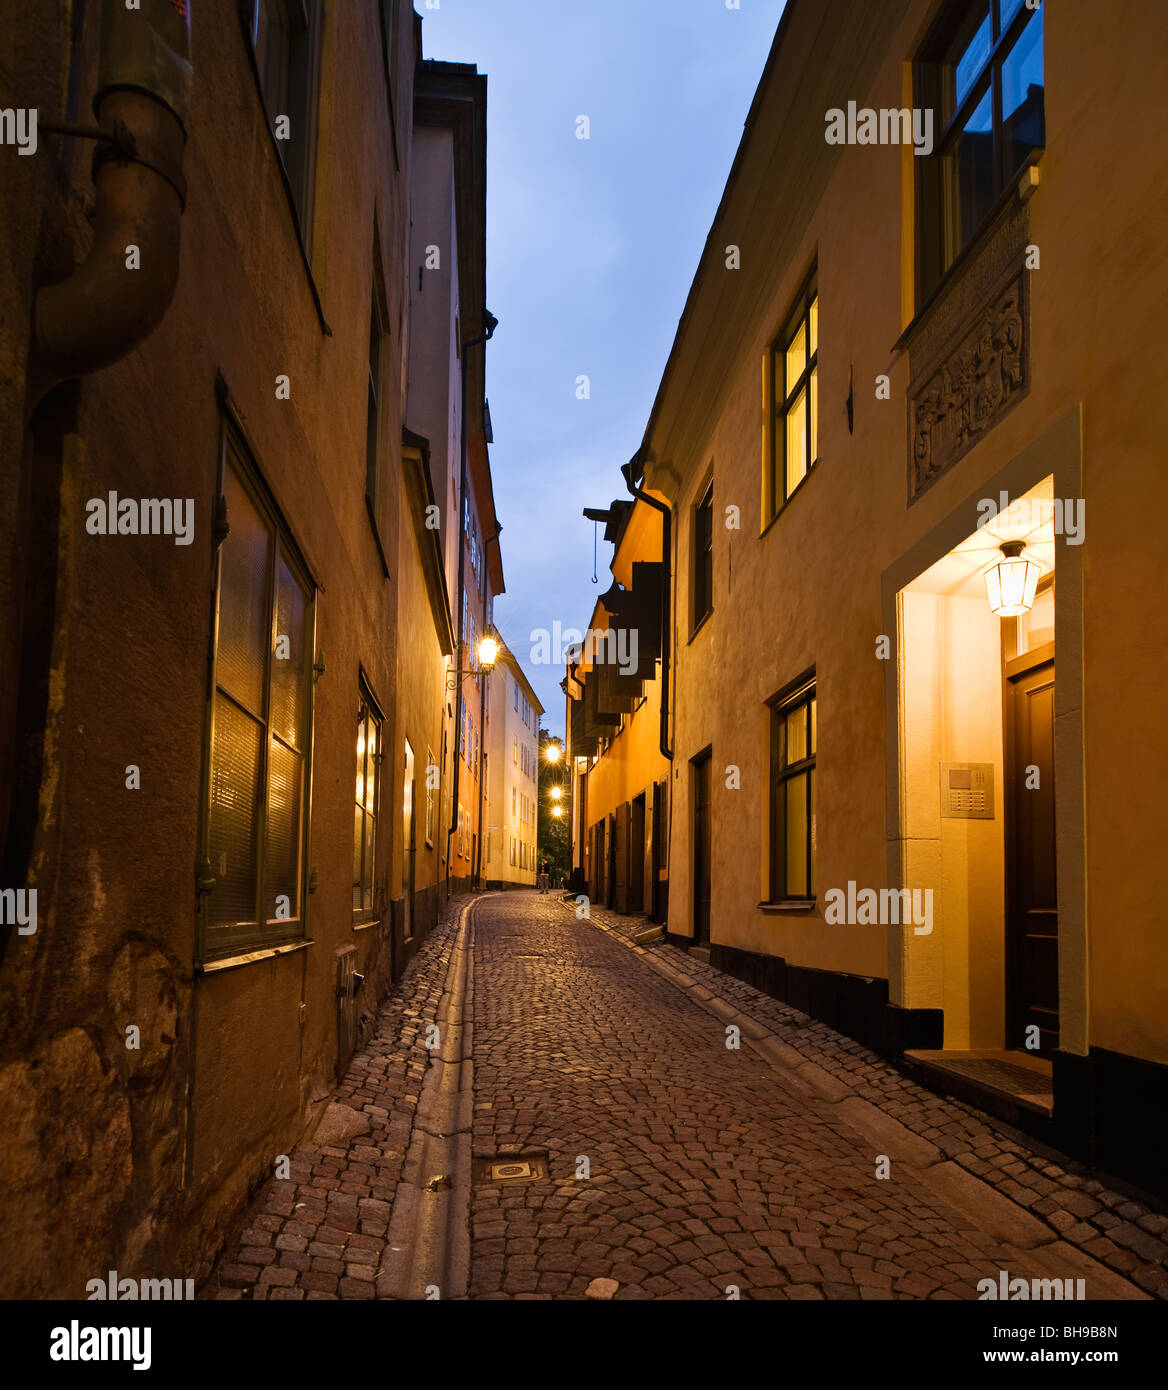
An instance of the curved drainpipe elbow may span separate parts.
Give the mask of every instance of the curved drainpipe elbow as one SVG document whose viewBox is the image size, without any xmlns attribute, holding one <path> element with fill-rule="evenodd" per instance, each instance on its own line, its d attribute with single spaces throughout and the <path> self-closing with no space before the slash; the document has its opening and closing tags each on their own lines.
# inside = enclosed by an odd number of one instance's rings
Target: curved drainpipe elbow
<svg viewBox="0 0 1168 1390">
<path fill-rule="evenodd" d="M 628 491 L 632 497 L 659 511 L 662 516 L 662 550 L 661 659 L 662 663 L 659 750 L 667 761 L 673 761 L 673 753 L 669 741 L 670 652 L 671 644 L 671 535 L 672 509 L 646 493 L 633 479 L 642 476 L 640 467 L 641 455 L 640 451 L 621 470 Z"/>
<path fill-rule="evenodd" d="M 178 281 L 181 225 L 186 192 L 182 166 L 186 136 L 183 119 L 190 86 L 189 19 L 166 3 L 134 12 L 107 0 L 102 18 L 102 71 L 94 111 L 104 138 L 96 148 L 93 173 L 96 204 L 93 245 L 85 261 L 64 281 L 40 289 L 33 310 L 33 347 L 42 375 L 61 380 L 97 371 L 123 358 L 149 336 L 167 312 Z"/>
</svg>

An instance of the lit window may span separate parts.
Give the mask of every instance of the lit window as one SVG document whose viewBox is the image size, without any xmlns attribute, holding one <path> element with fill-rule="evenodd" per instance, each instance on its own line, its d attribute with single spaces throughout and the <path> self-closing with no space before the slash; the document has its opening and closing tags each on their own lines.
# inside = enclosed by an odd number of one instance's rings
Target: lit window
<svg viewBox="0 0 1168 1390">
<path fill-rule="evenodd" d="M 818 461 L 818 303 L 816 281 L 813 275 L 797 299 L 782 333 L 772 348 L 772 372 L 774 404 L 770 490 L 771 516 L 776 515 Z"/>
<path fill-rule="evenodd" d="M 279 518 L 248 481 L 251 472 L 238 439 L 227 431 L 222 488 L 230 529 L 218 552 L 218 598 L 204 867 L 208 888 L 202 903 L 201 958 L 229 955 L 241 947 L 276 944 L 304 936 L 302 905 L 306 772 L 311 736 L 310 672 L 314 606 L 313 590 Z"/>
<path fill-rule="evenodd" d="M 382 722 L 362 681 L 360 686 L 357 722 L 355 819 L 354 824 L 354 879 L 352 907 L 356 913 L 367 914 L 374 909 L 374 875 L 376 832 L 380 786 L 380 768 L 383 761 L 382 736 Z"/>
<path fill-rule="evenodd" d="M 816 878 L 816 808 L 815 795 L 816 729 L 816 687 L 813 679 L 771 705 L 771 894 L 773 902 L 814 898 Z"/>
</svg>

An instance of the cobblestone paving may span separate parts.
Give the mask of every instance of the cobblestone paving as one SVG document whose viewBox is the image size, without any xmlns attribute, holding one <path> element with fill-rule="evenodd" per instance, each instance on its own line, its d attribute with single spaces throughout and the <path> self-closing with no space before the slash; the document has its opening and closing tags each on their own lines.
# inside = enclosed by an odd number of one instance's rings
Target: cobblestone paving
<svg viewBox="0 0 1168 1390">
<path fill-rule="evenodd" d="M 951 1207 L 903 1164 L 886 1181 L 875 1178 L 873 1144 L 796 1080 L 749 1048 L 727 1050 L 725 1024 L 654 969 L 648 952 L 631 949 L 631 933 L 645 923 L 593 908 L 594 922 L 577 922 L 572 905 L 528 892 L 488 895 L 473 908 L 474 1153 L 482 1159 L 532 1152 L 548 1157 L 549 1177 L 531 1183 L 475 1185 L 467 1196 L 472 1236 L 470 1298 L 579 1299 L 601 1291 L 622 1299 L 724 1298 L 734 1285 L 745 1299 L 977 1298 L 976 1281 L 1004 1270 L 1033 1279 L 1052 1273 Z M 427 1065 L 424 1030 L 435 1018 L 457 932 L 458 901 L 452 903 L 382 1007 L 372 1040 L 354 1059 L 334 1098 L 366 1114 L 372 1132 L 347 1142 L 294 1150 L 288 1180 L 267 1180 L 239 1222 L 200 1298 L 371 1299 Z M 933 1095 L 852 1041 L 669 946 L 649 948 L 917 1134 L 1041 1219 L 1058 1235 L 1160 1298 L 1168 1294 L 1166 1219 L 1041 1153 L 968 1107 Z"/>
<path fill-rule="evenodd" d="M 550 1164 L 547 1181 L 477 1186 L 472 1195 L 472 1298 L 582 1298 L 594 1278 L 614 1279 L 617 1299 L 725 1298 L 733 1285 L 748 1299 L 977 1298 L 976 1281 L 1004 1270 L 1030 1278 L 1048 1275 L 950 1207 L 903 1166 L 888 1181 L 875 1178 L 873 1144 L 749 1049 L 727 1050 L 724 1025 L 616 940 L 554 898 L 500 894 L 477 905 L 474 918 L 475 1154 L 480 1157 L 545 1151 Z M 957 1123 L 974 1124 L 955 1110 L 931 1126 L 945 1135 Z M 909 1083 L 902 1108 L 929 1104 L 925 1092 Z M 712 970 L 707 985 L 727 993 L 725 979 Z"/>
<path fill-rule="evenodd" d="M 365 1113 L 372 1132 L 337 1146 L 298 1148 L 291 1155 L 289 1180 L 268 1179 L 249 1207 L 198 1297 L 222 1299 L 372 1299 L 394 1197 L 404 1161 L 423 1078 L 431 1057 L 423 1042 L 425 1028 L 435 1018 L 456 933 L 458 910 L 465 898 L 452 900 L 383 1004 L 371 1043 L 356 1054 L 333 1099 Z"/>
<path fill-rule="evenodd" d="M 1168 1300 L 1168 1216 L 1092 1178 L 1088 1169 L 1068 1157 L 1052 1154 L 1005 1125 L 959 1101 L 932 1093 L 859 1043 L 675 947 L 660 942 L 643 949 L 657 953 L 748 1017 L 772 1029 L 779 1038 L 849 1086 L 851 1090 L 938 1148 L 953 1161 L 1045 1222 L 1057 1234 L 1153 1295 Z M 644 918 L 628 917 L 592 906 L 592 918 L 631 943 L 634 932 L 646 929 Z"/>
</svg>

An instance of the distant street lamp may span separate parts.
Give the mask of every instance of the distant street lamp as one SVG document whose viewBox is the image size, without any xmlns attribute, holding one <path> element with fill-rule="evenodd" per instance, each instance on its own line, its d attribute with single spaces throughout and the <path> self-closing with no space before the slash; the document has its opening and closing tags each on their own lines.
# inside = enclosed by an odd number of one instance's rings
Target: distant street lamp
<svg viewBox="0 0 1168 1390">
<path fill-rule="evenodd" d="M 560 819 L 564 814 L 562 806 L 556 805 L 552 809 L 553 816 Z"/>
<path fill-rule="evenodd" d="M 550 763 L 554 764 L 559 762 L 561 755 L 561 749 L 559 744 L 554 742 L 549 742 L 546 746 L 545 753 L 546 760 Z"/>
<path fill-rule="evenodd" d="M 550 793 L 551 797 L 554 801 L 558 801 L 562 796 L 562 788 L 558 786 L 553 786 Z"/>
</svg>

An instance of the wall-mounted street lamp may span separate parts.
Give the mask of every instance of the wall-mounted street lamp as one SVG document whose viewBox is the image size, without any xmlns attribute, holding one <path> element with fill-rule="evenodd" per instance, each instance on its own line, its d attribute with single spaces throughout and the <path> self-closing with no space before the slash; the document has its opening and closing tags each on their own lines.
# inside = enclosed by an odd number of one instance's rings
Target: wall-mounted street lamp
<svg viewBox="0 0 1168 1390">
<path fill-rule="evenodd" d="M 1024 543 L 1020 541 L 1005 541 L 999 546 L 1004 558 L 988 570 L 984 574 L 988 599 L 992 612 L 999 617 L 1018 617 L 1029 611 L 1034 601 L 1041 568 L 1036 562 L 1022 558 Z"/>
<path fill-rule="evenodd" d="M 561 749 L 559 744 L 554 742 L 549 742 L 545 748 L 545 757 L 548 762 L 552 764 L 558 763 L 561 757 Z"/>
<path fill-rule="evenodd" d="M 476 650 L 478 662 L 478 667 L 462 668 L 452 668 L 446 672 L 446 689 L 455 690 L 461 677 L 476 676 L 489 672 L 495 665 L 499 655 L 499 645 L 496 639 L 488 635 L 482 638 Z"/>
</svg>

